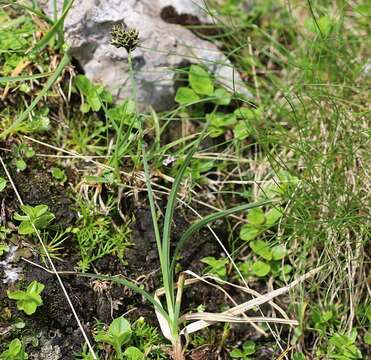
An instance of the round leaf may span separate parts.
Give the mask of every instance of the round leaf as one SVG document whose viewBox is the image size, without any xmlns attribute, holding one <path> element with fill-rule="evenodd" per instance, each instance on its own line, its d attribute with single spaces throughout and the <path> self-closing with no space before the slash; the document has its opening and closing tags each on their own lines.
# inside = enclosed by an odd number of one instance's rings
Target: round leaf
<svg viewBox="0 0 371 360">
<path fill-rule="evenodd" d="M 226 106 L 229 105 L 230 102 L 232 97 L 231 94 L 224 89 L 223 88 L 219 88 L 215 90 L 212 96 L 215 98 L 211 101 L 214 103 L 218 105 L 222 105 Z"/>
<path fill-rule="evenodd" d="M 260 208 L 252 208 L 248 213 L 247 218 L 249 222 L 250 223 L 254 225 L 261 225 L 265 222 L 265 218 L 264 211 Z"/>
<path fill-rule="evenodd" d="M 275 225 L 282 216 L 283 214 L 283 210 L 280 208 L 272 208 L 266 215 L 266 225 L 269 227 Z"/>
<path fill-rule="evenodd" d="M 272 253 L 272 259 L 275 260 L 279 260 L 283 259 L 286 255 L 286 250 L 283 246 L 279 245 L 277 245 L 273 247 L 271 251 Z"/>
<path fill-rule="evenodd" d="M 243 121 L 239 121 L 234 128 L 234 134 L 235 138 L 239 140 L 243 140 L 250 136 L 251 132 L 251 130 L 247 123 Z"/>
<path fill-rule="evenodd" d="M 111 323 L 108 330 L 108 335 L 112 337 L 115 341 L 121 345 L 125 344 L 126 343 L 130 340 L 132 332 L 130 324 L 126 319 L 121 316 L 121 317 L 117 318 L 111 322 Z"/>
<path fill-rule="evenodd" d="M 243 351 L 245 355 L 251 355 L 255 353 L 255 343 L 252 341 L 245 341 L 243 344 Z"/>
<path fill-rule="evenodd" d="M 240 237 L 242 240 L 249 241 L 254 240 L 260 233 L 260 229 L 255 226 L 251 224 L 247 224 L 243 226 L 242 227 L 240 233 Z"/>
<path fill-rule="evenodd" d="M 211 96 L 213 93 L 214 89 L 214 85 L 212 80 L 207 72 L 201 67 L 197 65 L 193 65 L 190 67 L 189 76 L 189 82 L 192 89 L 198 94 L 202 95 Z"/>
<path fill-rule="evenodd" d="M 258 261 L 253 264 L 252 269 L 255 275 L 262 277 L 266 276 L 270 271 L 270 265 L 266 263 L 261 261 Z"/>
<path fill-rule="evenodd" d="M 250 242 L 250 246 L 254 253 L 264 258 L 264 259 L 269 261 L 272 260 L 272 252 L 269 246 L 265 241 L 260 240 L 257 240 Z"/>
<path fill-rule="evenodd" d="M 255 226 L 251 224 L 246 224 L 241 228 L 240 233 L 240 238 L 245 241 L 250 241 L 254 239 L 259 235 L 260 231 L 260 229 Z"/>
<path fill-rule="evenodd" d="M 197 101 L 201 98 L 190 88 L 186 87 L 180 87 L 177 91 L 175 98 L 175 101 L 181 105 L 184 105 L 192 103 Z"/>
<path fill-rule="evenodd" d="M 125 350 L 124 354 L 128 360 L 140 360 L 144 359 L 144 355 L 138 348 L 131 346 Z"/>
</svg>

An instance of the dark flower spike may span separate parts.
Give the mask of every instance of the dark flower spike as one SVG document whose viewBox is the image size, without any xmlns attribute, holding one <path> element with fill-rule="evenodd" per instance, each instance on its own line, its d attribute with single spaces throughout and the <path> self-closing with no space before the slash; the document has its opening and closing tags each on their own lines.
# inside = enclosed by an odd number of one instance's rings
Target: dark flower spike
<svg viewBox="0 0 371 360">
<path fill-rule="evenodd" d="M 110 44 L 118 48 L 124 47 L 128 52 L 135 50 L 139 43 L 139 34 L 137 30 L 132 28 L 128 28 L 122 24 L 114 25 L 110 33 L 112 38 Z"/>
</svg>

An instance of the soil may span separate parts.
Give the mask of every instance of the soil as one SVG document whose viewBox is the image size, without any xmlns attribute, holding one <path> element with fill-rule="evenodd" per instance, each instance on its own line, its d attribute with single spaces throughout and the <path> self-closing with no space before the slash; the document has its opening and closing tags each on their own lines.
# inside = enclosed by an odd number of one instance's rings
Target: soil
<svg viewBox="0 0 371 360">
<path fill-rule="evenodd" d="M 31 359 L 74 359 L 73 354 L 80 351 L 83 339 L 55 276 L 37 267 L 16 258 L 12 266 L 22 268 L 23 277 L 21 281 L 23 285 L 35 280 L 44 284 L 45 288 L 42 294 L 43 304 L 34 315 L 28 316 L 16 309 L 15 302 L 7 298 L 6 291 L 13 286 L 0 281 L 0 343 L 10 340 L 22 331 L 22 338 L 28 338 L 30 342 L 27 349 Z M 95 281 L 73 275 L 62 275 L 63 281 L 78 315 L 89 335 L 97 320 L 109 324 L 113 318 L 128 312 L 128 317 L 133 320 L 142 315 L 150 324 L 158 326 L 153 308 L 131 290 L 118 285 Z M 151 219 L 150 210 L 144 205 L 128 204 L 136 220 L 132 226 L 132 239 L 133 245 L 126 253 L 126 267 L 115 256 L 108 256 L 96 262 L 93 269 L 100 274 L 122 275 L 140 281 L 151 293 L 160 287 L 159 264 Z M 63 227 L 70 226 L 76 222 L 77 216 L 68 188 L 55 182 L 48 170 L 54 165 L 38 158 L 29 159 L 27 169 L 23 172 L 17 172 L 11 164 L 8 157 L 8 164 L 16 186 L 24 202 L 31 205 L 47 204 L 56 216 L 55 223 Z M 220 257 L 220 249 L 210 232 L 205 229 L 196 234 L 182 253 L 179 262 L 182 269 L 189 269 L 201 274 L 202 265 L 199 260 L 206 256 Z M 205 306 L 207 311 L 219 311 L 221 306 L 227 303 L 224 295 L 214 288 L 200 283 L 186 289 L 183 298 L 183 311 L 194 309 L 201 304 Z M 215 326 L 204 332 L 211 344 L 189 351 L 189 359 L 203 359 L 228 358 L 228 355 L 218 353 L 218 342 L 221 338 L 223 326 Z M 13 191 L 9 187 L 0 199 L 5 205 L 2 221 L 10 225 L 15 211 L 19 211 L 19 205 Z M 64 262 L 57 262 L 57 269 L 73 271 L 79 258 L 72 238 L 65 242 Z M 190 214 L 178 208 L 174 218 L 172 244 L 176 243 L 193 218 Z M 228 343 L 234 346 L 244 340 L 253 338 L 255 333 L 251 327 L 240 325 L 232 328 L 228 338 Z M 10 240 L 19 247 L 31 248 L 29 260 L 44 265 L 39 257 L 32 250 L 32 244 L 23 244 L 14 230 Z M 223 221 L 215 225 L 214 229 L 222 240 L 226 238 Z M 15 325 L 20 319 L 25 323 L 24 330 L 16 330 Z M 260 356 L 255 359 L 269 359 L 271 355 L 267 356 Z"/>
</svg>

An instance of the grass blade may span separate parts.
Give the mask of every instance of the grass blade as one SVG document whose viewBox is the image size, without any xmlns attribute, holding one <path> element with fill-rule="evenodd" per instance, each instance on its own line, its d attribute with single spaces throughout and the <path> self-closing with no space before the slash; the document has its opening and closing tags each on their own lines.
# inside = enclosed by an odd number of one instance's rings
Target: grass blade
<svg viewBox="0 0 371 360">
<path fill-rule="evenodd" d="M 52 19 L 46 15 L 40 10 L 20 3 L 18 1 L 14 1 L 10 2 L 9 0 L 6 1 L 0 0 L 0 5 L 4 5 L 8 6 L 11 2 L 11 6 L 14 7 L 16 7 L 34 14 L 47 22 L 51 24 L 52 23 L 53 23 Z"/>
<path fill-rule="evenodd" d="M 172 259 L 171 268 L 172 273 L 174 272 L 176 259 L 180 251 L 193 234 L 204 226 L 214 221 L 236 213 L 250 209 L 270 204 L 272 203 L 272 199 L 263 201 L 247 204 L 242 205 L 225 210 L 215 213 L 209 215 L 200 220 L 189 227 L 182 236 L 179 241 L 177 245 Z"/>
<path fill-rule="evenodd" d="M 79 276 L 85 277 L 107 281 L 111 281 L 121 285 L 126 286 L 141 295 L 156 308 L 157 311 L 169 322 L 169 317 L 163 308 L 160 302 L 155 299 L 154 297 L 131 281 L 114 276 L 101 275 L 89 273 L 78 273 Z"/>
<path fill-rule="evenodd" d="M 318 273 L 323 267 L 322 266 L 312 270 L 293 281 L 289 284 L 283 287 L 269 292 L 254 299 L 248 301 L 225 311 L 225 312 L 219 314 L 215 314 L 214 320 L 211 321 L 213 314 L 208 314 L 208 318 L 211 320 L 200 320 L 190 324 L 185 327 L 181 332 L 181 334 L 189 334 L 193 332 L 198 331 L 209 326 L 216 321 L 228 321 L 222 318 L 217 318 L 221 315 L 231 315 L 234 317 L 239 315 L 253 308 L 268 302 L 272 300 L 276 297 L 286 293 L 294 287 L 311 277 Z M 195 314 L 193 318 L 200 318 L 204 315 L 200 314 Z M 186 316 L 185 315 L 184 320 L 192 318 L 192 315 Z M 287 321 L 286 319 L 282 319 L 282 321 Z"/>
<path fill-rule="evenodd" d="M 31 51 L 31 55 L 35 55 L 44 49 L 52 38 L 58 33 L 60 29 L 63 25 L 65 18 L 67 15 L 74 1 L 75 0 L 70 0 L 66 7 L 64 9 L 61 16 L 60 17 L 53 25 L 50 29 L 39 42 L 38 41 L 32 50 Z"/>
<path fill-rule="evenodd" d="M 60 74 L 61 74 L 64 68 L 70 61 L 69 57 L 67 53 L 65 53 L 54 73 L 49 79 L 41 91 L 31 103 L 27 108 L 15 121 L 9 128 L 0 133 L 0 139 L 4 138 L 9 134 L 17 130 L 17 128 L 29 115 L 41 99 L 45 96 L 47 92 L 55 82 Z"/>
<path fill-rule="evenodd" d="M 21 81 L 32 80 L 50 76 L 51 74 L 52 76 L 53 72 L 46 72 L 48 73 L 30 75 L 18 76 L 12 76 L 4 77 L 0 77 L 0 84 L 7 83 L 9 83 Z"/>
<path fill-rule="evenodd" d="M 172 303 L 174 304 L 173 277 L 173 271 L 171 271 L 170 262 L 170 238 L 172 221 L 178 192 L 185 171 L 190 163 L 191 160 L 199 145 L 202 140 L 207 129 L 208 125 L 206 124 L 205 128 L 188 153 L 174 180 L 168 199 L 165 215 L 164 222 L 164 226 L 162 240 L 162 250 L 164 262 L 164 266 L 168 269 L 168 273 L 166 275 L 166 282 L 168 282 L 163 285 L 169 287 L 172 298 Z"/>
</svg>

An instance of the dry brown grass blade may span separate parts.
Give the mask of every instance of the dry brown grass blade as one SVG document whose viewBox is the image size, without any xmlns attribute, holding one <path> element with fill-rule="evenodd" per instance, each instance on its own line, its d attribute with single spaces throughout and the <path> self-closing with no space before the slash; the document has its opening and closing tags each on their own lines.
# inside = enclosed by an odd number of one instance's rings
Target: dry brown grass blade
<svg viewBox="0 0 371 360">
<path fill-rule="evenodd" d="M 156 307 L 154 307 L 156 316 L 160 326 L 162 333 L 165 338 L 173 343 L 173 339 L 174 340 L 171 333 L 171 330 L 167 321 L 163 315 L 158 311 Z M 161 304 L 157 290 L 154 296 L 155 300 L 158 301 L 159 304 Z"/>
<path fill-rule="evenodd" d="M 201 277 L 194 273 L 194 272 L 187 270 L 185 273 L 199 279 L 204 282 L 210 283 L 206 281 L 206 279 L 210 279 L 216 282 L 228 285 L 229 286 L 233 287 L 255 297 L 257 297 L 261 296 L 261 294 L 254 290 L 250 288 L 246 288 L 246 287 L 234 284 L 224 280 L 211 275 L 206 275 Z M 270 305 L 280 313 L 285 319 L 289 319 L 288 315 L 286 313 L 282 308 L 272 301 L 269 301 L 268 304 Z"/>
<path fill-rule="evenodd" d="M 214 323 L 218 322 L 241 323 L 252 323 L 263 322 L 278 323 L 290 325 L 298 325 L 298 320 L 287 319 L 268 317 L 248 317 L 244 318 L 237 316 L 230 315 L 221 313 L 215 313 L 201 312 L 199 313 L 187 314 L 181 317 L 181 320 L 187 321 L 194 320 L 201 320 Z"/>
<path fill-rule="evenodd" d="M 308 272 L 284 287 L 271 291 L 268 293 L 234 307 L 220 314 L 213 314 L 217 316 L 220 315 L 227 315 L 237 316 L 257 306 L 261 305 L 270 301 L 276 297 L 288 292 L 291 289 L 300 283 L 313 276 L 321 270 L 324 267 L 322 266 Z M 206 320 L 199 320 L 195 322 L 190 324 L 183 328 L 180 334 L 187 334 L 198 331 L 211 325 L 218 321 Z M 293 320 L 281 319 L 287 321 L 291 321 Z"/>
<path fill-rule="evenodd" d="M 201 277 L 189 270 L 188 270 L 183 273 L 190 275 L 194 277 L 194 279 L 187 279 L 190 280 L 195 280 L 198 282 L 200 281 L 215 288 L 224 293 L 225 296 L 237 307 L 237 303 L 227 291 L 220 286 L 212 283 L 206 280 L 208 278 L 212 279 L 217 282 L 221 279 L 219 279 L 212 276 L 207 276 L 209 275 L 203 276 Z M 251 324 L 255 329 L 258 332 L 267 337 L 268 336 L 267 332 L 262 329 L 261 327 L 256 324 L 252 322 L 251 323 Z M 246 319 L 248 317 L 244 314 L 240 314 Z M 237 287 L 237 285 L 231 284 L 233 286 Z M 260 296 L 259 292 L 257 294 Z"/>
<path fill-rule="evenodd" d="M 11 76 L 14 77 L 19 75 L 30 63 L 30 61 L 27 61 L 22 59 L 18 64 L 14 70 L 12 71 Z M 1 100 L 4 100 L 7 96 L 10 88 L 10 84 L 8 82 L 5 87 L 4 91 L 2 95 Z"/>
</svg>

